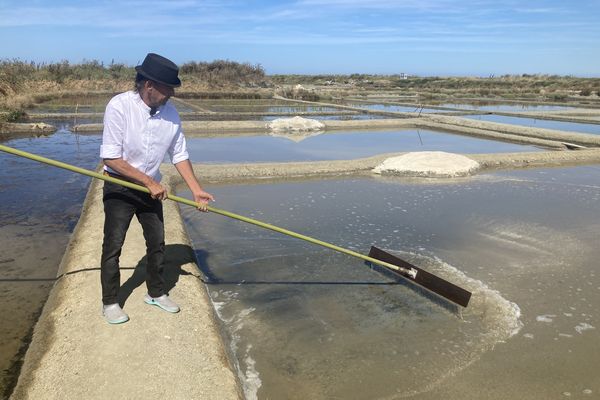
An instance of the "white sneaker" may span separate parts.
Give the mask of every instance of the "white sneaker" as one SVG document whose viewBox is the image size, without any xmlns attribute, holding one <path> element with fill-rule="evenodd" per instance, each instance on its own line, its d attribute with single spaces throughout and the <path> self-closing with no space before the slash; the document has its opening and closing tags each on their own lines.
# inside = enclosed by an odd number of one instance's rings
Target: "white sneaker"
<svg viewBox="0 0 600 400">
<path fill-rule="evenodd" d="M 123 323 L 128 321 L 129 319 L 128 315 L 123 311 L 118 303 L 107 305 L 103 305 L 103 314 L 108 323 L 113 324 L 118 324 Z"/>
<path fill-rule="evenodd" d="M 176 313 L 180 311 L 179 306 L 174 302 L 165 294 L 159 297 L 154 298 L 147 294 L 146 294 L 144 298 L 145 303 L 151 305 L 155 305 L 171 313 Z"/>
</svg>

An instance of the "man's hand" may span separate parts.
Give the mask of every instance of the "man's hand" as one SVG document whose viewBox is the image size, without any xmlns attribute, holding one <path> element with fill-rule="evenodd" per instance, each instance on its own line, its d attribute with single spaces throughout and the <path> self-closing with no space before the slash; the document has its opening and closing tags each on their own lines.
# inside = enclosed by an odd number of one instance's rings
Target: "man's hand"
<svg viewBox="0 0 600 400">
<path fill-rule="evenodd" d="M 164 187 L 159 183 L 152 179 L 148 179 L 146 183 L 145 181 L 145 186 L 147 187 L 150 192 L 150 196 L 154 199 L 163 200 L 167 199 L 168 195 L 168 193 L 165 187 Z"/>
<path fill-rule="evenodd" d="M 149 176 L 136 169 L 124 160 L 121 158 L 116 159 L 103 159 L 104 164 L 120 175 L 134 182 L 143 184 L 149 191 L 152 198 L 155 199 L 161 200 L 167 199 L 168 195 L 166 188 Z"/>
<path fill-rule="evenodd" d="M 198 210 L 205 212 L 208 211 L 207 207 L 209 201 L 214 201 L 214 197 L 209 193 L 205 192 L 201 187 L 197 179 L 194 174 L 191 162 L 187 159 L 174 164 L 178 171 L 190 189 L 194 198 L 194 200 L 198 205 Z"/>
<path fill-rule="evenodd" d="M 209 201 L 214 201 L 214 197 L 211 194 L 206 192 L 202 190 L 198 190 L 194 192 L 193 191 L 194 201 L 198 203 L 198 210 L 201 211 L 206 212 L 208 211 L 207 206 Z"/>
</svg>

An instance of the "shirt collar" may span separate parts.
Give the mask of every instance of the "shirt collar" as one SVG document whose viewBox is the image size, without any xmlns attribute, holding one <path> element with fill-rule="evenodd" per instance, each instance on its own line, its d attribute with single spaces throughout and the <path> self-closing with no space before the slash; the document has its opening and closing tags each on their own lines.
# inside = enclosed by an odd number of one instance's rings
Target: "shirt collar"
<svg viewBox="0 0 600 400">
<path fill-rule="evenodd" d="M 143 111 L 148 117 L 149 118 L 155 117 L 155 116 L 159 115 L 163 108 L 163 105 L 159 106 L 156 111 L 155 115 L 150 115 L 151 108 L 144 102 L 139 93 L 140 92 L 133 92 L 135 101 Z"/>
</svg>

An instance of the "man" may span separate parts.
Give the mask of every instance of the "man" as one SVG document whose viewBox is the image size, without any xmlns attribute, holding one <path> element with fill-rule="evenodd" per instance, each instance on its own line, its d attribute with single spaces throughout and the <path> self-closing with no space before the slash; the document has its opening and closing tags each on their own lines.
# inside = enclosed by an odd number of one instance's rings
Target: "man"
<svg viewBox="0 0 600 400">
<path fill-rule="evenodd" d="M 167 199 L 167 190 L 161 185 L 159 167 L 166 153 L 190 189 L 196 202 L 200 203 L 199 210 L 206 211 L 207 201 L 214 200 L 213 196 L 202 189 L 194 174 L 189 158 L 179 116 L 175 108 L 168 100 L 174 93 L 174 88 L 179 87 L 178 68 L 173 62 L 157 54 L 149 53 L 141 65 L 136 67 L 135 90 L 116 95 L 107 105 L 104 117 L 103 139 L 100 154 L 104 164 L 104 173 L 113 177 L 140 184 L 149 189 L 149 194 L 108 182 L 104 183 L 103 198 L 105 215 L 104 238 L 102 247 L 101 272 L 103 315 L 110 324 L 127 322 L 129 318 L 121 308 L 117 300 L 120 283 L 119 257 L 131 219 L 135 214 L 142 227 L 146 243 L 147 267 L 146 278 L 147 292 L 143 301 L 172 313 L 179 312 L 179 307 L 167 295 L 161 273 L 165 250 L 162 200 Z"/>
</svg>

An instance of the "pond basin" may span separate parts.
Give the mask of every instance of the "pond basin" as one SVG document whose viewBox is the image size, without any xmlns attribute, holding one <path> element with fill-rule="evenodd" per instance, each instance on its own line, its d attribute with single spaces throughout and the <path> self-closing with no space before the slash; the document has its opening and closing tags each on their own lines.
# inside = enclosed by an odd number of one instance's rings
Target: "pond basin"
<svg viewBox="0 0 600 400">
<path fill-rule="evenodd" d="M 218 215 L 200 213 L 186 206 L 181 209 L 213 302 L 230 340 L 230 347 L 247 398 L 325 399 L 340 398 L 365 399 L 479 399 L 592 397 L 600 393 L 596 367 L 600 362 L 600 326 L 597 306 L 600 301 L 600 275 L 597 271 L 600 200 L 600 169 L 594 166 L 479 175 L 475 178 L 449 181 L 378 178 L 334 179 L 236 185 L 206 185 L 206 189 L 217 197 L 215 206 L 364 253 L 374 244 L 474 293 L 468 308 L 455 312 L 368 268 L 363 261 Z"/>
<path fill-rule="evenodd" d="M 208 106 L 209 109 L 216 112 L 230 112 L 228 113 L 243 112 L 283 113 L 312 112 L 310 113 L 329 112 L 342 111 L 344 110 L 328 106 L 320 106 L 306 105 L 292 106 L 288 105 L 274 106 L 270 105 L 264 106 L 257 105 L 253 106 L 246 106 L 242 107 L 238 106 L 226 106 L 218 105 L 216 106 Z"/>
<path fill-rule="evenodd" d="M 278 136 L 222 137 L 203 138 L 197 137 L 187 137 L 187 143 L 191 158 L 197 162 L 263 162 L 350 159 L 366 157 L 384 153 L 419 151 L 440 151 L 465 153 L 491 153 L 537 151 L 541 150 L 534 146 L 516 144 L 434 131 L 411 129 L 407 130 L 371 131 L 364 130 L 337 132 L 327 132 L 310 136 L 282 134 Z"/>
<path fill-rule="evenodd" d="M 468 115 L 462 117 L 466 118 L 484 121 L 532 127 L 557 130 L 592 134 L 600 134 L 600 124 L 594 124 L 556 121 L 550 120 L 519 117 L 515 117 L 496 115 Z"/>
<path fill-rule="evenodd" d="M 307 114 L 298 114 L 290 113 L 289 115 L 275 114 L 271 114 L 255 113 L 257 114 L 232 113 L 198 114 L 200 115 L 188 114 L 181 114 L 181 119 L 184 121 L 245 121 L 270 121 L 281 118 L 291 118 L 297 116 L 307 119 L 326 120 L 355 120 L 378 119 L 383 119 L 385 116 L 357 112 L 353 113 L 346 112 L 337 114 L 338 113 L 319 114 L 321 113 L 312 112 Z"/>
<path fill-rule="evenodd" d="M 413 106 L 397 105 L 389 104 L 381 103 L 383 104 L 365 103 L 347 103 L 347 105 L 354 107 L 362 108 L 375 111 L 396 112 L 409 112 L 413 113 L 416 112 L 429 113 L 448 112 L 448 110 L 444 110 L 432 108 L 423 107 L 422 105 L 416 104 Z"/>
<path fill-rule="evenodd" d="M 487 111 L 510 112 L 520 112 L 543 111 L 560 111 L 576 108 L 567 106 L 557 105 L 529 104 L 501 104 L 479 103 L 445 103 L 439 105 L 442 107 L 455 108 L 459 109 Z"/>
<path fill-rule="evenodd" d="M 113 96 L 109 94 L 95 95 L 85 94 L 87 95 L 75 95 L 58 98 L 47 101 L 37 104 L 32 111 L 39 113 L 56 113 L 95 112 L 104 112 L 106 106 Z"/>
</svg>

